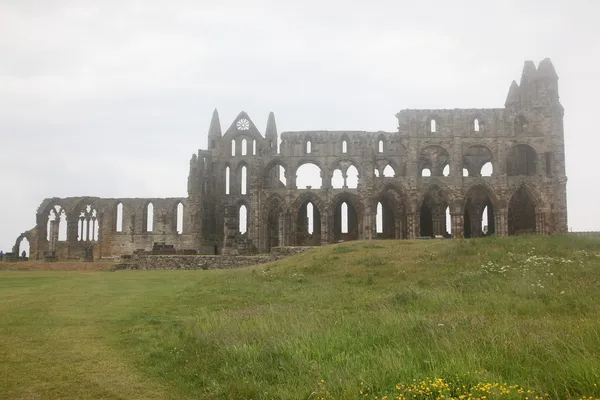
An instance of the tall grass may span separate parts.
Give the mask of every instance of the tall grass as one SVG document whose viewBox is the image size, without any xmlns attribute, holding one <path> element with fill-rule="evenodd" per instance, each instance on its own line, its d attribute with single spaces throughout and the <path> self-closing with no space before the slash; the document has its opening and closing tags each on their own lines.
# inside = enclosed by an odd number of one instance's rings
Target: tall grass
<svg viewBox="0 0 600 400">
<path fill-rule="evenodd" d="M 494 238 L 464 241 L 387 241 L 346 243 L 322 248 L 271 264 L 230 271 L 132 271 L 112 273 L 2 273 L 0 281 L 0 322 L 13 322 L 9 330 L 0 325 L 0 351 L 21 340 L 34 340 L 34 355 L 57 343 L 39 331 L 80 327 L 95 339 L 72 337 L 83 345 L 101 344 L 111 359 L 133 374 L 138 386 L 151 381 L 155 397 L 192 398 L 263 399 L 354 398 L 398 395 L 397 385 L 440 378 L 450 385 L 454 382 L 474 388 L 480 381 L 523 387 L 524 393 L 496 394 L 497 398 L 523 398 L 537 395 L 564 399 L 600 395 L 600 302 L 598 298 L 600 263 L 600 240 L 566 236 L 534 237 Z M 5 388 L 20 396 L 13 367 L 21 361 L 17 355 L 7 360 L 5 350 L 0 355 L 9 378 Z M 20 371 L 36 371 L 36 365 L 26 362 Z M 142 391 L 129 389 L 129 397 L 146 396 Z"/>
</svg>

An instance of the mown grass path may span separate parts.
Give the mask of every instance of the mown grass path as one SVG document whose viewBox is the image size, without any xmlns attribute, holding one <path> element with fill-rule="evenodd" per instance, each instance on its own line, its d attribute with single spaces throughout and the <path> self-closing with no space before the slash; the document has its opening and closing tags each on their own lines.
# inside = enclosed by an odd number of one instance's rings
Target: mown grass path
<svg viewBox="0 0 600 400">
<path fill-rule="evenodd" d="M 0 398 L 19 399 L 75 398 L 140 399 L 198 398 L 255 399 L 361 398 L 360 390 L 373 396 L 397 395 L 396 385 L 430 377 L 459 382 L 468 386 L 481 381 L 515 384 L 554 398 L 579 398 L 584 395 L 599 396 L 600 370 L 600 240 L 559 236 L 450 241 L 377 241 L 348 243 L 322 248 L 275 263 L 238 270 L 218 271 L 122 271 L 118 272 L 34 271 L 0 271 Z"/>
</svg>

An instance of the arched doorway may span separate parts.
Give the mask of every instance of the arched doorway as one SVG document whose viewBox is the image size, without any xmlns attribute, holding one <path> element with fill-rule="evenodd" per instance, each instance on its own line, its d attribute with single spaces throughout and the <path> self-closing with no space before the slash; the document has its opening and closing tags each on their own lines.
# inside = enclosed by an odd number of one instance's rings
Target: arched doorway
<svg viewBox="0 0 600 400">
<path fill-rule="evenodd" d="M 535 204 L 529 192 L 525 187 L 521 186 L 512 196 L 509 203 L 508 214 L 508 235 L 516 235 L 536 232 L 536 209 Z"/>
<path fill-rule="evenodd" d="M 360 200 L 354 195 L 348 193 L 344 193 L 337 196 L 333 202 L 332 210 L 333 220 L 333 238 L 335 242 L 344 241 L 358 240 L 362 229 L 362 208 L 360 205 Z"/>
<path fill-rule="evenodd" d="M 445 237 L 447 232 L 446 221 L 446 211 L 450 203 L 447 195 L 439 186 L 432 186 L 425 194 L 421 203 L 419 219 L 420 227 L 419 235 L 422 237 Z"/>
<path fill-rule="evenodd" d="M 474 186 L 466 193 L 464 204 L 464 237 L 467 238 L 488 236 L 495 233 L 495 198 L 484 186 Z"/>
<path fill-rule="evenodd" d="M 284 203 L 277 195 L 268 201 L 266 216 L 266 247 L 269 252 L 272 248 L 282 246 L 281 239 L 283 235 L 283 228 L 281 220 L 281 216 L 284 211 L 282 204 Z"/>
<path fill-rule="evenodd" d="M 403 234 L 402 230 L 403 226 L 402 222 L 404 209 L 402 199 L 398 191 L 392 188 L 387 188 L 378 195 L 374 205 L 376 213 L 375 220 L 375 237 L 381 239 L 391 239 L 402 238 Z"/>
</svg>

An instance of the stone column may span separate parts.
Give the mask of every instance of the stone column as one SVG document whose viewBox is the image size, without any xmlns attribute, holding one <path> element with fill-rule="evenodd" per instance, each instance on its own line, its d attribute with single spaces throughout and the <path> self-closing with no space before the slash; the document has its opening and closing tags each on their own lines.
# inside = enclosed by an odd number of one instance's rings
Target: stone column
<svg viewBox="0 0 600 400">
<path fill-rule="evenodd" d="M 495 227 L 497 236 L 508 236 L 508 208 L 503 208 L 495 212 L 495 223 L 496 223 Z"/>
<path fill-rule="evenodd" d="M 451 215 L 451 220 L 452 224 L 451 228 L 452 232 L 452 238 L 463 238 L 464 236 L 464 214 L 461 212 L 455 213 L 457 212 L 452 212 Z"/>
<path fill-rule="evenodd" d="M 278 219 L 278 238 L 279 246 L 287 246 L 286 229 L 286 214 L 283 212 L 279 214 Z M 267 240 L 270 240 L 270 236 L 269 239 Z"/>
<path fill-rule="evenodd" d="M 419 225 L 418 221 L 419 215 L 415 213 L 408 213 L 407 216 L 407 239 L 414 239 L 419 236 L 418 229 L 419 231 Z"/>
<path fill-rule="evenodd" d="M 328 212 L 324 211 L 321 215 L 321 245 L 327 245 L 331 243 L 331 235 L 330 231 L 331 227 L 330 220 L 330 216 Z"/>
</svg>

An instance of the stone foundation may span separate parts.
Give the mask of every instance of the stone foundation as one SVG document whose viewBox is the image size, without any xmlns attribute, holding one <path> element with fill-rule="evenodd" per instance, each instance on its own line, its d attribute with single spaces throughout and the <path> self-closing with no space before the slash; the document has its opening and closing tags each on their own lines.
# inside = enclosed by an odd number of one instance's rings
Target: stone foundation
<svg viewBox="0 0 600 400">
<path fill-rule="evenodd" d="M 204 270 L 215 269 L 229 269 L 245 267 L 266 263 L 304 252 L 313 248 L 311 247 L 284 247 L 277 248 L 270 254 L 246 256 L 182 255 L 157 255 L 141 254 L 133 257 L 129 260 L 118 265 L 117 269 L 122 270 L 174 270 L 178 269 L 191 270 L 200 269 Z"/>
</svg>

